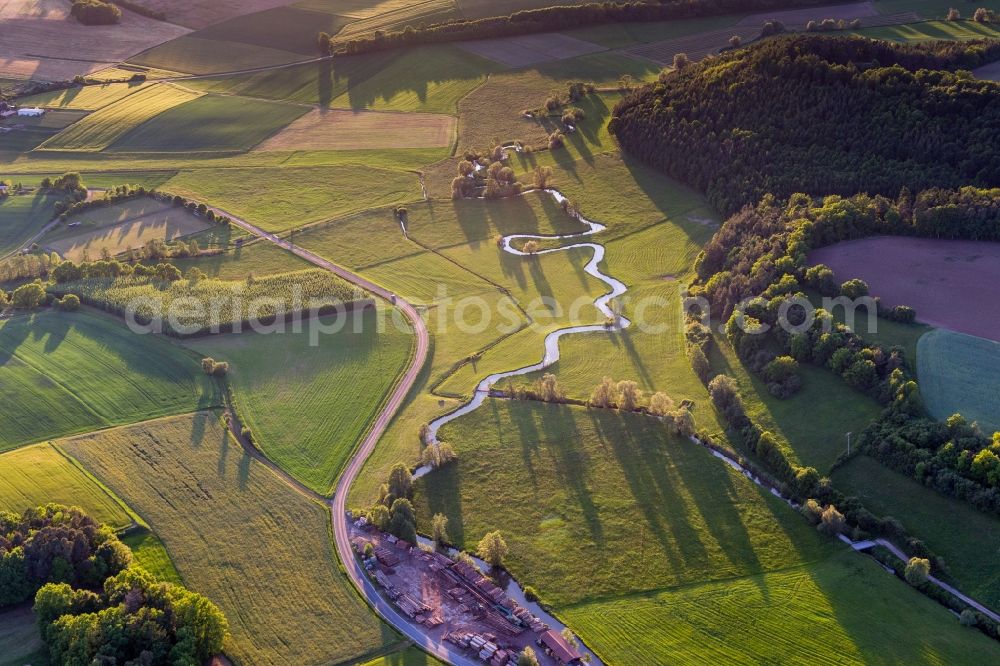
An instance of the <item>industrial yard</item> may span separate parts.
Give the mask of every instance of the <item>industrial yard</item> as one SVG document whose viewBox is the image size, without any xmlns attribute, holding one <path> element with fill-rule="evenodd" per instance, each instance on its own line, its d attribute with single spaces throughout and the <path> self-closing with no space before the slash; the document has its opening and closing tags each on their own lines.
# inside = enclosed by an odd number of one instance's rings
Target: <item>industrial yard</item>
<svg viewBox="0 0 1000 666">
<path fill-rule="evenodd" d="M 584 663 L 584 653 L 570 640 L 515 599 L 476 566 L 466 561 L 459 561 L 426 545 L 415 545 L 380 531 L 361 518 L 353 524 L 352 545 L 379 591 L 396 605 L 402 613 L 421 626 L 432 640 L 449 642 L 472 658 L 494 666 L 515 665 L 522 650 L 529 646 L 535 651 L 540 664 L 555 666 Z"/>
</svg>

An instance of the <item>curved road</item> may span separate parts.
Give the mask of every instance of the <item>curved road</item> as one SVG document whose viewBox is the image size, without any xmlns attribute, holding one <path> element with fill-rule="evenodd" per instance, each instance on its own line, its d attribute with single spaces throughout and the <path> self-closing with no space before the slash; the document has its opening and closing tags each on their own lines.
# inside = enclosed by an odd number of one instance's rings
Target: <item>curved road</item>
<svg viewBox="0 0 1000 666">
<path fill-rule="evenodd" d="M 349 527 L 346 515 L 346 503 L 350 488 L 388 425 L 412 387 L 427 358 L 429 346 L 429 335 L 424 321 L 414 306 L 386 289 L 330 261 L 254 225 L 220 208 L 208 207 L 217 214 L 229 217 L 233 223 L 254 235 L 269 241 L 319 267 L 325 269 L 389 302 L 395 298 L 395 305 L 407 317 L 416 334 L 416 344 L 412 362 L 396 386 L 364 439 L 340 476 L 332 499 L 328 501 L 334 533 L 335 548 L 347 574 L 364 598 L 384 620 L 423 649 L 439 659 L 456 666 L 475 666 L 479 664 L 452 648 L 449 644 L 432 641 L 419 626 L 412 623 L 382 597 L 368 578 L 354 554 L 349 539 Z M 283 478 L 311 496 L 316 494 L 283 472 Z"/>
</svg>

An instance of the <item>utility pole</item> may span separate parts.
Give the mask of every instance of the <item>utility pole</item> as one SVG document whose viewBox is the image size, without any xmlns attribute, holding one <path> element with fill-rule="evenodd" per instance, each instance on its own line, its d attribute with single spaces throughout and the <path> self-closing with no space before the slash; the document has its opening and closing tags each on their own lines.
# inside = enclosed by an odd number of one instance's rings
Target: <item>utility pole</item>
<svg viewBox="0 0 1000 666">
<path fill-rule="evenodd" d="M 851 449 L 851 437 L 853 433 L 848 431 L 847 436 L 847 454 L 850 455 Z"/>
</svg>

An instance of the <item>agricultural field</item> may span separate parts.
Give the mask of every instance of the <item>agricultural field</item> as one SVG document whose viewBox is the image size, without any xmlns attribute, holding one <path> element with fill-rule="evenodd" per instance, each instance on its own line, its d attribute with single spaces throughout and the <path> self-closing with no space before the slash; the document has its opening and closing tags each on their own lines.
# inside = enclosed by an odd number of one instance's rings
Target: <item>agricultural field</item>
<svg viewBox="0 0 1000 666">
<path fill-rule="evenodd" d="M 265 47 L 233 42 L 218 42 L 189 35 L 184 36 L 162 44 L 136 55 L 127 61 L 130 65 L 165 70 L 191 75 L 205 75 L 292 63 L 305 59 L 299 54 Z"/>
<path fill-rule="evenodd" d="M 164 189 L 201 201 L 208 201 L 232 215 L 241 217 L 269 231 L 284 231 L 315 222 L 333 219 L 369 208 L 416 200 L 421 197 L 417 175 L 413 173 L 354 165 L 336 165 L 331 167 L 245 168 L 202 169 L 183 171 L 164 185 Z"/>
<path fill-rule="evenodd" d="M 158 21 L 130 12 L 123 12 L 120 24 L 114 25 L 81 27 L 76 21 L 68 19 L 71 3 L 60 0 L 11 0 L 0 7 L 0 56 L 0 76 L 18 79 L 29 78 L 57 81 L 72 79 L 77 75 L 85 75 L 118 63 L 143 50 L 185 34 L 188 29 L 165 22 Z"/>
<path fill-rule="evenodd" d="M 102 85 L 79 86 L 38 94 L 25 98 L 22 103 L 29 106 L 37 106 L 48 109 L 50 114 L 53 109 L 72 109 L 93 111 L 118 102 L 126 97 L 149 87 L 154 84 L 143 82 L 133 83 L 110 83 Z"/>
<path fill-rule="evenodd" d="M 918 320 L 927 324 L 989 339 L 997 339 L 1000 321 L 993 306 L 994 298 L 991 286 L 1000 276 L 1000 244 L 994 243 L 913 238 L 877 237 L 842 243 L 811 252 L 809 258 L 811 264 L 822 263 L 828 265 L 840 280 L 860 278 L 867 282 L 872 295 L 880 297 L 886 306 L 907 305 L 915 309 Z"/>
<path fill-rule="evenodd" d="M 54 217 L 54 205 L 61 197 L 36 191 L 28 194 L 7 196 L 0 199 L 0 248 L 0 256 L 5 256 L 19 248 L 25 242 L 39 232 Z"/>
<path fill-rule="evenodd" d="M 0 461 L 5 471 L 0 481 L 0 510 L 8 510 L 17 513 L 50 503 L 82 507 L 90 516 L 122 532 L 121 540 L 132 549 L 135 560 L 142 566 L 162 579 L 176 582 L 179 578 L 162 544 L 143 521 L 117 497 L 94 478 L 75 460 L 58 447 L 50 443 L 43 443 L 0 454 Z"/>
<path fill-rule="evenodd" d="M 268 456 L 320 494 L 328 493 L 345 462 L 409 360 L 412 346 L 412 332 L 396 328 L 389 310 L 369 308 L 324 318 L 318 322 L 325 329 L 313 328 L 316 322 L 303 321 L 301 332 L 246 333 L 195 339 L 187 344 L 199 354 L 230 363 L 229 380 L 240 417 L 253 432 L 255 440 Z"/>
<path fill-rule="evenodd" d="M 0 451 L 51 438 L 219 404 L 221 399 L 215 380 L 205 376 L 196 358 L 159 337 L 133 334 L 122 324 L 107 317 L 83 313 L 66 314 L 53 311 L 13 317 L 0 322 L 0 396 L 8 407 L 0 415 Z"/>
<path fill-rule="evenodd" d="M 1000 429 L 1000 387 L 995 380 L 1000 374 L 1000 343 L 944 329 L 936 329 L 920 338 L 918 344 L 917 369 L 921 395 L 928 411 L 936 419 L 943 420 L 956 413 L 961 413 L 968 421 L 977 421 L 984 432 L 991 433 Z"/>
<path fill-rule="evenodd" d="M 71 506 L 79 506 L 95 519 L 118 530 L 124 529 L 132 524 L 134 518 L 118 500 L 84 472 L 58 449 L 51 444 L 45 443 L 26 447 L 5 453 L 0 456 L 5 471 L 0 481 L 0 509 L 19 513 L 43 504 L 53 503 Z"/>
<path fill-rule="evenodd" d="M 233 331 L 239 332 L 245 328 L 271 330 L 272 323 L 280 324 L 285 317 L 300 311 L 311 312 L 367 300 L 366 296 L 355 287 L 329 272 L 314 269 L 302 271 L 229 281 L 191 276 L 165 284 L 154 277 L 133 275 L 114 278 L 85 278 L 75 281 L 61 283 L 49 288 L 59 295 L 74 293 L 84 302 L 124 317 L 130 325 L 138 325 L 143 333 L 153 332 L 182 337 Z"/>
<path fill-rule="evenodd" d="M 782 662 L 791 654 L 813 664 L 978 663 L 992 660 L 996 650 L 987 637 L 960 626 L 947 610 L 885 574 L 876 563 L 845 550 L 825 561 L 727 581 L 703 583 L 570 607 L 561 613 L 606 663 L 623 663 L 638 652 L 652 660 L 680 664 Z"/>
<path fill-rule="evenodd" d="M 393 113 L 328 109 L 317 109 L 307 113 L 257 146 L 256 151 L 329 150 L 353 150 L 364 149 L 450 147 L 454 141 L 456 123 L 454 117 L 443 114 L 411 113 Z"/>
<path fill-rule="evenodd" d="M 40 239 L 40 244 L 59 253 L 62 257 L 78 262 L 87 257 L 91 260 L 99 259 L 106 253 L 111 257 L 131 249 L 138 249 L 153 239 L 168 241 L 198 233 L 210 227 L 211 223 L 183 208 L 174 207 L 170 203 L 149 199 L 136 199 L 122 203 L 89 210 L 68 218 L 67 223 L 55 228 Z M 73 228 L 67 224 L 76 224 Z"/>
<path fill-rule="evenodd" d="M 398 641 L 396 634 L 371 614 L 338 569 L 329 534 L 330 515 L 326 507 L 297 493 L 263 465 L 246 455 L 224 429 L 216 412 L 197 413 L 83 436 L 61 442 L 62 447 L 147 520 L 162 541 L 188 587 L 209 597 L 228 616 L 230 633 L 224 651 L 237 663 L 296 666 L 358 660 Z"/>
<path fill-rule="evenodd" d="M 609 128 L 616 104 L 641 97 L 640 85 L 687 80 L 669 69 L 676 52 L 694 60 L 728 46 L 733 34 L 750 43 L 770 17 L 797 31 L 810 19 L 864 17 L 863 29 L 846 33 L 905 42 L 1000 37 L 995 24 L 941 20 L 944 0 L 885 0 L 668 21 L 594 25 L 541 33 L 320 58 L 316 33 L 329 32 L 335 48 L 357 38 L 445 20 L 493 16 L 556 4 L 531 0 L 131 0 L 167 15 L 155 22 L 124 9 L 122 25 L 87 28 L 67 19 L 67 0 L 12 0 L 0 6 L 0 84 L 8 78 L 70 79 L 76 74 L 148 80 L 68 87 L 17 101 L 47 108 L 43 118 L 2 120 L 0 180 L 37 186 L 43 177 L 79 171 L 91 193 L 128 183 L 178 194 L 264 230 L 260 237 L 238 224 L 219 225 L 146 198 L 73 215 L 38 238 L 39 251 L 79 260 L 117 254 L 153 239 L 197 241 L 201 255 L 170 259 L 184 276 L 169 284 L 150 278 L 95 279 L 48 286 L 49 294 L 78 293 L 85 303 L 79 312 L 4 310 L 0 325 L 0 508 L 55 501 L 81 505 L 116 527 L 145 569 L 208 596 L 231 624 L 222 659 L 238 666 L 429 666 L 444 663 L 420 650 L 423 628 L 382 623 L 343 548 L 341 500 L 352 510 L 371 507 L 395 462 L 416 469 L 425 450 L 420 428 L 464 403 L 484 376 L 540 361 L 546 335 L 569 324 L 608 324 L 594 303 L 609 287 L 592 275 L 590 246 L 521 257 L 503 251 L 502 235 L 539 233 L 542 251 L 583 242 L 604 246 L 599 270 L 627 285 L 618 305 L 633 326 L 562 337 L 556 364 L 511 382 L 527 388 L 550 372 L 571 402 L 585 401 L 603 377 L 635 381 L 646 398 L 659 390 L 690 407 L 697 429 L 724 450 L 743 450 L 688 361 L 682 308 L 703 250 L 726 218 L 710 204 L 718 193 L 700 183 L 708 164 L 670 178 L 626 152 Z M 493 397 L 437 432 L 458 459 L 415 479 L 413 497 L 419 533 L 429 535 L 434 513 L 445 514 L 450 544 L 472 552 L 484 534 L 499 529 L 510 548 L 504 567 L 606 663 L 996 663 L 997 644 L 842 542 L 817 531 L 799 512 L 706 449 L 645 414 Z M 710 371 L 734 376 L 749 417 L 772 434 L 792 465 L 812 466 L 879 516 L 893 516 L 948 564 L 941 578 L 993 608 L 999 607 L 997 520 L 861 456 L 835 463 L 884 407 L 824 368 L 801 365 L 802 391 L 778 400 L 717 333 L 709 354 Z M 935 418 L 960 410 L 989 430 L 1000 427 L 992 378 L 1000 369 L 993 287 L 1000 278 L 999 244 L 879 238 L 824 248 L 809 258 L 833 266 L 838 282 L 861 276 L 884 303 L 914 306 L 920 324 L 881 321 L 864 339 L 903 348 Z M 452 199 L 452 182 L 466 153 L 514 141 L 507 163 L 526 190 L 539 178 L 569 201 L 534 191 L 506 199 Z M 55 218 L 56 196 L 36 192 L 0 200 L 0 257 L 17 250 Z M 0 666 L 47 665 L 33 615 L 23 607 L 0 614 Z M 347 312 L 251 327 L 236 306 L 263 296 L 267 313 L 297 310 L 296 287 L 311 295 L 359 301 Z M 117 315 L 135 297 L 205 307 L 157 335 L 134 335 Z M 578 81 L 594 88 L 566 105 L 583 111 L 571 130 L 560 121 L 564 109 L 533 113 Z M 334 274 L 342 269 L 390 293 L 382 302 Z M 208 316 L 221 296 L 221 317 L 235 332 L 210 332 Z M 585 230 L 574 211 L 605 228 L 583 239 L 556 238 Z M 802 160 L 838 140 L 829 132 L 802 148 Z M 983 181 L 994 181 L 988 157 L 970 148 Z M 228 406 L 251 436 L 238 439 L 226 427 Z M 410 304 L 424 320 L 427 336 L 401 319 Z M 206 356 L 229 366 L 216 377 L 201 369 Z M 563 147 L 548 148 L 553 131 L 564 130 Z M 692 137 L 704 109 L 686 117 Z M 373 450 L 365 437 L 385 427 Z"/>
<path fill-rule="evenodd" d="M 53 109 L 40 118 L 20 118 L 15 116 L 4 120 L 0 120 L 0 152 L 9 152 L 20 153 L 32 150 L 52 137 L 68 126 L 82 119 L 87 115 L 85 111 L 61 109 Z"/>
<path fill-rule="evenodd" d="M 991 607 L 1000 605 L 1000 584 L 995 567 L 996 555 L 1000 548 L 1000 518 L 976 510 L 965 503 L 945 496 L 862 455 L 836 470 L 832 476 L 834 483 L 845 492 L 859 497 L 872 511 L 897 518 L 909 532 L 924 541 L 932 551 L 944 559 L 950 580 L 965 592 Z"/>
<path fill-rule="evenodd" d="M 64 130 L 41 145 L 39 150 L 84 151 L 99 151 L 107 148 L 124 136 L 131 130 L 157 115 L 173 107 L 197 98 L 199 94 L 165 84 L 160 84 L 139 91 L 88 115 L 82 120 Z"/>
<path fill-rule="evenodd" d="M 415 504 L 423 521 L 440 511 L 449 517 L 448 534 L 457 545 L 473 548 L 486 531 L 500 528 L 512 551 L 506 563 L 510 571 L 537 589 L 542 600 L 558 609 L 586 600 L 750 575 L 823 559 L 833 550 L 794 512 L 694 443 L 669 435 L 659 422 L 647 417 L 543 403 L 490 400 L 479 410 L 442 428 L 439 437 L 454 447 L 460 459 L 418 481 Z M 503 503 L 487 499 L 503 487 Z"/>
<path fill-rule="evenodd" d="M 308 107 L 274 102 L 248 99 L 235 100 L 227 96 L 206 95 L 171 108 L 133 129 L 116 141 L 109 149 L 115 152 L 138 152 L 142 153 L 173 152 L 186 153 L 224 151 L 246 151 L 273 135 L 309 111 Z"/>
</svg>

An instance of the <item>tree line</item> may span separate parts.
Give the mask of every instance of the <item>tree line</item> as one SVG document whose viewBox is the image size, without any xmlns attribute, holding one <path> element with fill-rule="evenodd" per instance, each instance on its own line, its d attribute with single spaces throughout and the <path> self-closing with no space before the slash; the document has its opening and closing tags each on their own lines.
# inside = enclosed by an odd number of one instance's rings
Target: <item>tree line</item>
<svg viewBox="0 0 1000 666">
<path fill-rule="evenodd" d="M 387 50 L 416 45 L 513 36 L 542 32 L 560 31 L 583 26 L 618 23 L 665 21 L 774 9 L 815 6 L 825 4 L 825 0 L 667 0 L 659 2 L 611 2 L 556 6 L 518 11 L 509 15 L 475 19 L 455 19 L 430 25 L 408 26 L 401 30 L 386 32 L 376 31 L 372 34 L 332 44 L 330 36 L 321 32 L 317 38 L 317 44 L 323 54 L 348 55 Z"/>
<path fill-rule="evenodd" d="M 34 598 L 34 611 L 52 664 L 131 663 L 148 665 L 197 666 L 221 651 L 228 625 L 224 615 L 210 600 L 179 585 L 162 582 L 133 563 L 132 554 L 109 527 L 99 523 L 78 508 L 51 504 L 18 514 L 0 511 L 0 608 Z"/>
<path fill-rule="evenodd" d="M 632 92 L 616 105 L 608 128 L 627 152 L 704 193 L 715 207 L 729 215 L 769 193 L 783 199 L 796 192 L 851 195 L 861 191 L 893 196 L 904 186 L 919 190 L 935 187 L 1000 186 L 1000 156 L 994 148 L 1000 108 L 996 103 L 997 83 L 974 79 L 966 70 L 1000 58 L 1000 41 L 988 40 L 905 45 L 856 37 L 804 35 L 777 37 L 663 74 L 658 81 Z"/>
</svg>

